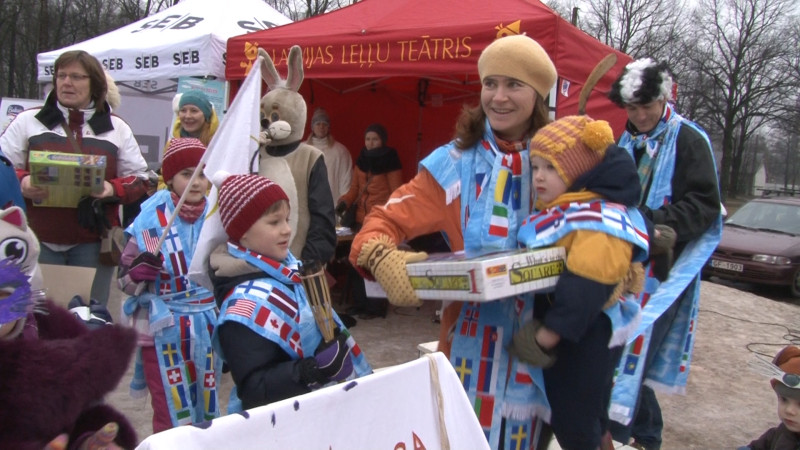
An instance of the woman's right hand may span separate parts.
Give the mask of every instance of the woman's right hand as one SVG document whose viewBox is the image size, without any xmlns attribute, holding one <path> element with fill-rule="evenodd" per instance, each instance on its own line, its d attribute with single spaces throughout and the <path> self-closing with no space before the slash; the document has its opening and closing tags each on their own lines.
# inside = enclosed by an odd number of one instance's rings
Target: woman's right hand
<svg viewBox="0 0 800 450">
<path fill-rule="evenodd" d="M 29 175 L 21 179 L 20 185 L 23 196 L 32 200 L 33 201 L 41 201 L 47 199 L 49 195 L 49 193 L 46 187 L 35 186 L 31 184 L 31 176 Z"/>
</svg>

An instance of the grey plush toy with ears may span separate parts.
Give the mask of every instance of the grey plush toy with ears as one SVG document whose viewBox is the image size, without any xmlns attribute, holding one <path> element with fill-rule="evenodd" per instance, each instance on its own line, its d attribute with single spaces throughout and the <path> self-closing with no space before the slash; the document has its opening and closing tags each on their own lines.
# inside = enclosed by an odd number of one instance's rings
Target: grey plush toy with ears
<svg viewBox="0 0 800 450">
<path fill-rule="evenodd" d="M 286 193 L 290 202 L 290 224 L 294 232 L 290 246 L 291 253 L 302 260 L 313 259 L 325 262 L 332 259 L 336 244 L 335 223 L 332 198 L 327 180 L 327 171 L 321 151 L 310 145 L 302 142 L 307 118 L 306 102 L 298 91 L 303 80 L 302 48 L 295 45 L 289 51 L 287 62 L 288 72 L 286 79 L 281 78 L 272 60 L 266 51 L 259 49 L 259 55 L 264 58 L 260 68 L 262 77 L 269 89 L 260 101 L 262 130 L 259 167 L 259 174 L 277 182 Z"/>
<path fill-rule="evenodd" d="M 283 145 L 287 143 L 300 141 L 304 133 L 307 113 L 306 103 L 303 98 L 298 92 L 304 77 L 302 61 L 302 52 L 299 46 L 295 45 L 290 49 L 288 61 L 288 74 L 285 80 L 280 77 L 271 58 L 264 49 L 259 49 L 259 55 L 263 57 L 261 68 L 262 77 L 270 90 L 261 98 L 261 118 L 262 128 L 267 129 L 267 136 L 271 141 L 271 145 Z"/>
</svg>

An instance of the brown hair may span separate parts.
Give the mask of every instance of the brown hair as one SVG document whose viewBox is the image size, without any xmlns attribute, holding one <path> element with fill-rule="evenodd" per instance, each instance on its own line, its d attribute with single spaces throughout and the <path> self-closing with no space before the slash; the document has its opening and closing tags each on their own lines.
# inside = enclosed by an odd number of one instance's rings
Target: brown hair
<svg viewBox="0 0 800 450">
<path fill-rule="evenodd" d="M 91 99 L 95 102 L 95 107 L 98 112 L 106 112 L 106 98 L 108 86 L 105 74 L 103 68 L 97 59 L 85 51 L 81 50 L 75 50 L 62 53 L 55 61 L 53 75 L 53 84 L 56 85 L 57 75 L 60 67 L 77 62 L 84 68 L 89 76 Z"/>
<path fill-rule="evenodd" d="M 205 121 L 196 137 L 198 139 L 205 145 L 208 146 L 210 142 L 213 137 L 213 133 L 211 131 L 211 125 L 210 121 Z"/>
<path fill-rule="evenodd" d="M 480 104 L 476 106 L 464 105 L 456 123 L 454 140 L 455 138 L 456 147 L 462 150 L 469 149 L 482 139 L 485 132 L 485 123 L 486 115 Z M 537 93 L 532 114 L 531 114 L 529 126 L 529 138 L 538 130 L 550 122 L 548 107 L 543 97 Z"/>
<path fill-rule="evenodd" d="M 263 214 L 270 214 L 275 212 L 281 209 L 285 206 L 290 209 L 291 207 L 289 201 L 284 199 L 280 199 L 272 204 L 269 208 L 266 209 Z"/>
</svg>

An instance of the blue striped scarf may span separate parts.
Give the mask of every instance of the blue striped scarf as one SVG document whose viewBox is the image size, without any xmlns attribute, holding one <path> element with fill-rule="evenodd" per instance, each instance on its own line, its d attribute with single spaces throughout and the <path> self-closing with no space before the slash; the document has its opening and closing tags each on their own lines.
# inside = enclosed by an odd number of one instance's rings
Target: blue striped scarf
<svg viewBox="0 0 800 450">
<path fill-rule="evenodd" d="M 651 276 L 647 278 L 644 290 L 638 300 L 643 304 L 641 324 L 626 348 L 617 370 L 609 413 L 610 418 L 626 425 L 632 420 L 642 380 L 649 386 L 665 392 L 681 393 L 685 391 L 693 351 L 695 327 L 699 302 L 699 272 L 721 239 L 721 215 L 702 236 L 688 243 L 674 264 L 666 281 L 661 283 Z M 644 204 L 652 209 L 657 209 L 672 200 L 672 179 L 674 174 L 677 137 L 681 126 L 693 127 L 707 140 L 708 149 L 712 148 L 706 134 L 695 124 L 679 115 L 667 104 L 664 115 L 654 131 L 647 135 L 632 136 L 628 131 L 621 137 L 619 145 L 627 149 L 633 156 L 633 149 L 649 139 L 660 141 L 657 145 L 645 142 L 654 160 L 650 175 L 652 182 Z M 687 298 L 681 306 L 650 368 L 644 374 L 644 366 L 654 322 L 674 303 L 685 289 Z M 648 266 L 646 273 L 653 273 Z"/>
<path fill-rule="evenodd" d="M 531 317 L 533 304 L 532 296 L 521 296 L 483 303 L 464 303 L 458 319 L 450 359 L 458 374 L 492 448 L 499 448 L 501 421 L 505 419 L 505 430 L 504 448 L 521 448 L 529 446 L 538 432 L 536 420 L 541 417 L 548 419 L 549 406 L 545 397 L 541 372 L 510 358 L 506 350 L 512 336 L 521 327 L 521 317 Z M 514 157 L 500 151 L 487 120 L 483 139 L 472 148 L 459 151 L 452 142 L 436 149 L 420 164 L 427 169 L 445 192 L 447 204 L 460 197 L 462 230 L 466 252 L 472 252 L 517 248 L 516 236 L 520 225 L 530 212 L 531 179 L 528 149 L 523 149 Z M 508 229 L 502 233 L 494 226 L 501 222 Z"/>
</svg>

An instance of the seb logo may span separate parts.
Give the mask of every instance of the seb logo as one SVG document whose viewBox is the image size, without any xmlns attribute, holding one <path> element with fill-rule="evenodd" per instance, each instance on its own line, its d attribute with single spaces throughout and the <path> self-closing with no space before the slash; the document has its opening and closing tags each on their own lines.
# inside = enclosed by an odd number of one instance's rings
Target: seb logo
<svg viewBox="0 0 800 450">
<path fill-rule="evenodd" d="M 183 30 L 190 29 L 204 21 L 203 17 L 184 15 L 169 15 L 162 18 L 145 22 L 138 28 L 131 32 L 135 33 L 147 30 L 162 30 L 166 29 L 175 30 Z M 235 23 L 245 32 L 257 31 L 275 27 L 278 25 L 268 20 L 251 19 L 253 20 L 240 20 Z"/>
<path fill-rule="evenodd" d="M 131 32 L 135 33 L 147 30 L 170 29 L 178 30 L 189 29 L 203 21 L 204 17 L 199 17 L 186 15 L 182 16 L 178 15 L 169 15 L 159 19 L 146 22 L 139 28 Z"/>
</svg>

